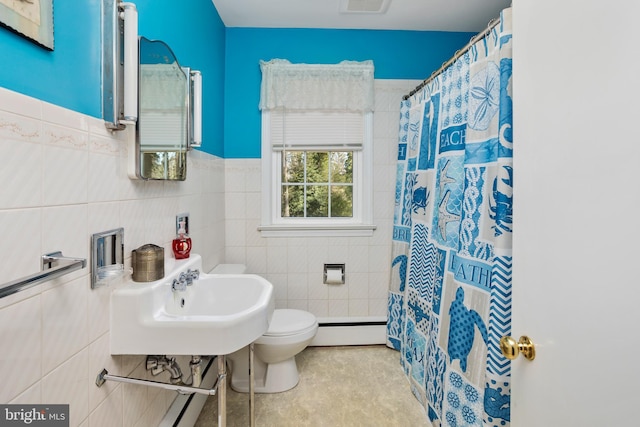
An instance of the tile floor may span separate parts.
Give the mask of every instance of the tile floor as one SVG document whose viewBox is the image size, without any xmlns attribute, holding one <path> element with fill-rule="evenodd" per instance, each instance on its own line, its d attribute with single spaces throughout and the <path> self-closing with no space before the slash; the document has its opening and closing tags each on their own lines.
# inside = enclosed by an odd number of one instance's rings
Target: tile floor
<svg viewBox="0 0 640 427">
<path fill-rule="evenodd" d="M 399 353 L 384 346 L 353 346 L 349 347 L 309 347 L 296 357 L 300 373 L 300 383 L 294 388 L 286 392 L 274 394 L 256 394 L 255 409 L 257 427 L 358 427 L 417 427 L 430 425 L 423 409 L 411 392 L 409 384 L 399 363 Z M 227 423 L 229 427 L 249 426 L 249 401 L 248 394 L 237 393 L 229 388 L 227 395 Z M 217 397 L 211 396 L 207 401 L 194 427 L 212 427 L 217 425 Z"/>
</svg>

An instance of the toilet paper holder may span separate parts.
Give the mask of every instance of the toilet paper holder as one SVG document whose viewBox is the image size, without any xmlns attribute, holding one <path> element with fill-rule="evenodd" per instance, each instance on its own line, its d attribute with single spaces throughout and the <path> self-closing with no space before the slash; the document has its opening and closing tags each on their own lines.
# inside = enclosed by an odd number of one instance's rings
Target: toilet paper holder
<svg viewBox="0 0 640 427">
<path fill-rule="evenodd" d="M 324 284 L 345 284 L 345 264 L 324 264 L 323 281 Z"/>
</svg>

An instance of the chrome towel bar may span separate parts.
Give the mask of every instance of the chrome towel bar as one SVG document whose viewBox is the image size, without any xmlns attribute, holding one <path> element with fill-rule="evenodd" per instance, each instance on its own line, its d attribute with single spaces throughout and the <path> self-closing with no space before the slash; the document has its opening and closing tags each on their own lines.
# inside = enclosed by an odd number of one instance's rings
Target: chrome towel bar
<svg viewBox="0 0 640 427">
<path fill-rule="evenodd" d="M 175 391 L 181 394 L 202 394 L 212 396 L 217 395 L 218 411 L 217 427 L 227 427 L 226 399 L 227 393 L 227 368 L 225 355 L 218 355 L 214 357 L 217 361 L 217 377 L 211 389 L 196 387 L 180 384 L 170 384 L 156 381 L 127 377 L 117 376 L 109 374 L 107 370 L 103 369 L 98 375 L 95 382 L 96 386 L 101 387 L 107 380 L 113 381 L 160 388 Z M 250 398 L 250 404 L 251 408 L 250 417 L 250 426 L 254 427 L 255 425 L 253 406 L 254 406 L 254 396 L 252 391 Z M 249 346 L 253 354 L 253 343 Z M 253 372 L 253 365 L 250 365 L 250 372 Z M 254 360 L 250 358 L 250 364 Z"/>
<path fill-rule="evenodd" d="M 52 253 L 46 254 L 42 256 L 41 271 L 37 273 L 0 285 L 0 298 L 2 298 L 27 289 L 40 283 L 45 282 L 69 273 L 86 267 L 86 259 L 82 258 L 63 257 L 62 252 L 58 251 Z"/>
<path fill-rule="evenodd" d="M 98 387 L 101 387 L 107 380 L 132 384 L 155 387 L 177 392 L 181 394 L 191 394 L 195 393 L 209 395 L 216 395 L 218 388 L 218 384 L 226 379 L 226 374 L 217 378 L 212 388 L 208 389 L 186 385 L 177 385 L 157 381 L 118 376 L 109 374 L 107 370 L 103 369 L 98 375 L 95 382 Z"/>
</svg>

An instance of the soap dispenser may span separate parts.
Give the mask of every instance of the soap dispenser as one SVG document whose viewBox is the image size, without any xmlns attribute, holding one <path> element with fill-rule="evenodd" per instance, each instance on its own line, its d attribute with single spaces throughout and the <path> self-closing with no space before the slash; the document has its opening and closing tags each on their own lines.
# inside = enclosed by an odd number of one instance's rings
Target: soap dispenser
<svg viewBox="0 0 640 427">
<path fill-rule="evenodd" d="M 179 223 L 178 234 L 173 241 L 172 246 L 173 252 L 176 259 L 184 259 L 189 258 L 192 245 L 192 241 L 190 237 L 188 237 L 185 226 L 185 221 L 180 221 Z"/>
</svg>

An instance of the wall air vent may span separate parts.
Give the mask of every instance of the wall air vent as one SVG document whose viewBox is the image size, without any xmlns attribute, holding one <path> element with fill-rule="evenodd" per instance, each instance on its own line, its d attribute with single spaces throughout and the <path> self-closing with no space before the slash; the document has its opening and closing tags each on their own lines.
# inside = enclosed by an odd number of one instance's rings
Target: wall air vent
<svg viewBox="0 0 640 427">
<path fill-rule="evenodd" d="M 386 12 L 388 8 L 389 4 L 391 0 L 341 0 L 340 7 L 340 13 L 353 13 L 376 14 L 382 14 Z"/>
</svg>

